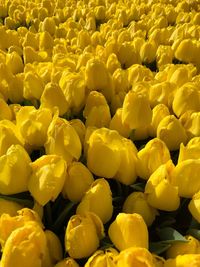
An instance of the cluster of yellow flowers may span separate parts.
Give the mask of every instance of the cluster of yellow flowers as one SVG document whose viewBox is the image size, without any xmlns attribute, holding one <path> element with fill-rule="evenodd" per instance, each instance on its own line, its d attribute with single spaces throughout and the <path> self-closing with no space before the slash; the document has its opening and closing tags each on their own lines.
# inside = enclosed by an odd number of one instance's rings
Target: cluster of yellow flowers
<svg viewBox="0 0 200 267">
<path fill-rule="evenodd" d="M 155 254 L 149 246 L 151 239 L 150 230 L 162 213 L 179 212 L 185 199 L 187 204 L 185 208 L 196 223 L 200 223 L 200 59 L 200 2 L 196 0 L 65 0 L 1 0 L 0 5 L 0 244 L 2 252 L 0 267 L 76 267 L 83 264 L 78 260 L 85 258 L 84 267 L 200 267 L 200 241 L 184 231 L 185 239 L 170 243 L 163 258 Z M 65 224 L 64 235 L 59 239 L 50 227 L 45 229 L 44 207 L 57 201 L 60 196 L 66 203 L 73 202 L 76 208 Z M 114 202 L 115 189 L 113 185 L 130 190 L 125 195 L 121 192 L 122 203 L 116 213 Z M 31 208 L 24 207 L 13 195 L 27 192 L 34 202 Z M 138 179 L 144 186 L 143 190 L 135 190 Z M 104 248 L 101 242 L 108 238 L 111 245 Z M 138 145 L 142 140 L 146 140 L 142 148 Z M 61 241 L 63 241 L 65 253 L 64 259 Z M 175 152 L 177 156 L 177 162 L 172 158 Z"/>
</svg>

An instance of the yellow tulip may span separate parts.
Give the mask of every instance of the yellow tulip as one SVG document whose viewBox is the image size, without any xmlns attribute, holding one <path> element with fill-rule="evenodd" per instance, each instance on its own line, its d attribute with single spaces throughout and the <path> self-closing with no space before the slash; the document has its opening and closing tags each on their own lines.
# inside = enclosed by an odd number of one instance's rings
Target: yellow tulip
<svg viewBox="0 0 200 267">
<path fill-rule="evenodd" d="M 198 174 L 200 170 L 200 159 L 187 159 L 177 164 L 173 172 L 172 177 L 172 184 L 177 187 L 179 192 L 179 196 L 187 198 L 190 198 L 196 193 L 200 190 L 200 182 L 198 178 Z"/>
<path fill-rule="evenodd" d="M 104 229 L 103 224 L 98 216 L 93 213 L 89 212 L 90 213 L 86 213 L 83 215 L 73 215 L 68 222 L 66 231 L 65 236 L 65 248 L 68 253 L 72 258 L 77 259 L 88 257 L 92 255 L 97 249 L 99 245 L 100 239 L 104 237 Z"/>
<path fill-rule="evenodd" d="M 145 94 L 137 93 L 132 90 L 126 94 L 123 104 L 122 111 L 122 123 L 124 123 L 128 125 L 130 129 L 136 129 L 150 124 L 152 119 L 152 112 L 150 106 L 149 100 Z"/>
<path fill-rule="evenodd" d="M 2 198 L 0 198 L 0 216 L 5 213 L 9 214 L 11 216 L 15 216 L 17 215 L 17 211 L 23 208 L 24 207 L 16 202 L 8 200 L 6 200 Z"/>
<path fill-rule="evenodd" d="M 23 93 L 24 97 L 25 98 L 29 100 L 36 99 L 40 100 L 40 98 L 43 92 L 44 88 L 44 84 L 41 77 L 35 73 L 31 71 L 30 71 L 26 73 L 24 79 L 24 89 Z"/>
<path fill-rule="evenodd" d="M 147 180 L 158 167 L 170 160 L 170 155 L 169 151 L 167 147 L 163 141 L 157 138 L 154 138 L 147 143 L 144 148 L 140 150 L 137 154 L 137 158 L 138 158 L 136 167 L 138 176 L 142 178 Z"/>
<path fill-rule="evenodd" d="M 127 197 L 123 205 L 123 209 L 122 209 L 124 213 L 136 213 L 140 214 L 143 218 L 148 227 L 149 226 L 154 222 L 156 216 L 158 213 L 155 208 L 151 207 L 148 203 L 147 200 L 147 196 L 142 192 L 133 192 Z"/>
<path fill-rule="evenodd" d="M 12 232 L 6 241 L 1 260 L 1 266 L 4 267 L 16 266 L 17 267 L 41 267 L 42 261 L 43 260 L 46 246 L 46 240 L 44 232 L 38 224 L 34 222 L 29 222 L 23 226 L 16 229 Z"/>
<path fill-rule="evenodd" d="M 64 259 L 65 260 L 60 261 L 55 265 L 53 266 L 56 267 L 79 267 L 78 263 L 72 258 L 68 257 Z"/>
<path fill-rule="evenodd" d="M 194 267 L 198 267 L 200 263 L 200 255 L 198 254 L 186 254 L 184 255 L 179 255 L 174 259 L 169 259 L 165 262 L 164 267 L 186 267 L 190 266 Z"/>
<path fill-rule="evenodd" d="M 43 146 L 46 141 L 47 137 L 47 131 L 49 126 L 52 119 L 52 115 L 50 110 L 45 108 L 43 108 L 37 109 L 32 106 L 27 106 L 25 107 L 21 107 L 16 116 L 16 124 L 19 129 L 20 132 L 24 139 L 26 144 L 30 145 L 33 148 L 38 148 Z"/>
<path fill-rule="evenodd" d="M 113 248 L 107 248 L 105 251 L 101 250 L 97 250 L 87 261 L 84 267 L 97 267 L 101 266 L 108 267 L 115 267 L 115 259 L 118 254 L 119 254 L 117 250 Z"/>
<path fill-rule="evenodd" d="M 178 119 L 173 115 L 169 115 L 164 118 L 161 121 L 158 126 L 157 131 L 157 137 L 159 138 L 166 143 L 167 146 L 170 151 L 179 149 L 181 143 L 185 144 L 187 140 L 187 137 L 185 129 L 183 127 Z"/>
<path fill-rule="evenodd" d="M 49 202 L 50 200 L 54 201 L 62 190 L 65 181 L 66 171 L 66 162 L 60 156 L 54 155 L 45 155 L 39 158 L 31 164 L 32 170 L 32 174 L 29 179 L 28 188 L 30 192 L 36 201 L 43 206 Z"/>
<path fill-rule="evenodd" d="M 119 267 L 123 266 L 124 267 L 133 267 L 131 266 L 138 267 L 154 267 L 153 257 L 149 251 L 145 248 L 135 247 L 130 247 L 120 252 L 120 253 L 116 258 L 116 266 Z"/>
<path fill-rule="evenodd" d="M 147 200 L 150 205 L 155 208 L 162 210 L 168 211 L 172 211 L 178 209 L 180 202 L 178 187 L 172 184 L 172 177 L 174 170 L 175 167 L 171 161 L 168 161 L 168 162 L 162 165 L 156 170 L 153 173 L 150 177 L 146 184 L 145 189 L 145 193 L 147 196 Z"/>
<path fill-rule="evenodd" d="M 27 191 L 28 187 L 28 183 L 31 172 L 31 170 L 30 166 L 31 160 L 28 154 L 24 148 L 20 145 L 16 144 L 18 145 L 11 145 L 8 149 L 5 155 L 0 156 L 0 164 L 1 168 L 0 175 L 0 193 L 3 194 L 14 194 L 22 192 Z"/>
<path fill-rule="evenodd" d="M 62 115 L 68 111 L 69 107 L 69 105 L 65 97 L 63 92 L 59 86 L 57 84 L 53 83 L 48 83 L 45 87 L 40 99 L 42 108 L 48 108 L 52 110 L 55 108 L 53 107 L 57 107 L 59 111 L 59 115 Z"/>
<path fill-rule="evenodd" d="M 185 147 L 182 143 L 180 146 L 178 161 L 178 163 L 179 163 L 185 160 L 190 159 L 196 159 L 200 158 L 200 137 L 193 137 L 187 144 Z"/>
<path fill-rule="evenodd" d="M 46 154 L 55 154 L 60 156 L 63 157 L 66 162 L 69 163 L 80 158 L 81 154 L 82 146 L 79 137 L 77 133 L 67 120 L 60 118 L 59 118 L 56 113 L 48 129 L 47 136 L 47 141 L 45 144 L 45 148 Z"/>
<path fill-rule="evenodd" d="M 136 213 L 129 214 L 123 213 L 119 213 L 113 223 L 111 223 L 109 228 L 108 230 L 108 234 L 111 240 L 117 249 L 120 251 L 133 247 L 137 247 L 144 248 L 148 249 L 148 230 L 146 225 L 141 215 L 140 215 Z"/>
<path fill-rule="evenodd" d="M 193 217 L 199 222 L 200 222 L 200 193 L 199 191 L 193 195 L 191 200 L 188 206 L 188 208 Z"/>
<path fill-rule="evenodd" d="M 172 244 L 170 248 L 166 251 L 167 258 L 175 258 L 179 255 L 190 254 L 199 254 L 200 250 L 200 244 L 198 240 L 192 236 L 189 235 L 185 237 L 188 241 L 189 242 L 177 242 Z"/>
<path fill-rule="evenodd" d="M 94 179 L 92 174 L 86 166 L 80 162 L 71 162 L 67 167 L 67 174 L 65 179 L 65 183 L 62 192 L 62 193 L 66 199 L 67 198 L 73 202 L 80 202 L 84 195 L 91 185 L 93 183 Z"/>
<path fill-rule="evenodd" d="M 101 220 L 104 224 L 108 222 L 111 219 L 113 211 L 112 198 L 112 193 L 110 187 L 108 183 L 104 178 L 102 178 L 95 180 L 90 186 L 90 188 L 86 191 L 84 196 L 83 197 L 76 210 L 76 214 L 78 214 L 82 215 L 87 212 L 92 212 L 96 214 Z"/>
</svg>

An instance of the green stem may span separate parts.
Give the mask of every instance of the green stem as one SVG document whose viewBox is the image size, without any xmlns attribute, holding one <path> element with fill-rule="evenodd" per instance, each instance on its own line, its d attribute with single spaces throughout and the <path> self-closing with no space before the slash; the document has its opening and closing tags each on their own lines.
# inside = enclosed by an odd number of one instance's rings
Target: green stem
<svg viewBox="0 0 200 267">
<path fill-rule="evenodd" d="M 53 231 L 58 231 L 64 222 L 70 211 L 75 207 L 76 203 L 73 202 L 69 202 L 64 209 L 60 214 L 56 221 L 55 222 L 52 226 Z"/>
</svg>

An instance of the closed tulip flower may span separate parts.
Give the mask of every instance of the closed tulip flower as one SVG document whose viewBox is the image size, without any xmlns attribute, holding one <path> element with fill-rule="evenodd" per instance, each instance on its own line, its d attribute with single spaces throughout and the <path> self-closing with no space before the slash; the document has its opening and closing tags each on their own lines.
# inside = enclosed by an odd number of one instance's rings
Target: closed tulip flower
<svg viewBox="0 0 200 267">
<path fill-rule="evenodd" d="M 0 216 L 5 213 L 9 214 L 11 216 L 15 216 L 17 215 L 17 211 L 23 208 L 23 206 L 13 201 L 3 199 L 2 197 L 0 200 Z"/>
<path fill-rule="evenodd" d="M 0 120 L 6 119 L 7 120 L 11 120 L 12 118 L 12 112 L 9 106 L 3 98 L 0 98 Z"/>
<path fill-rule="evenodd" d="M 24 85 L 23 94 L 24 98 L 29 100 L 36 99 L 40 100 L 40 98 L 44 90 L 45 85 L 42 79 L 38 74 L 33 72 L 34 71 L 29 71 L 25 74 L 24 81 Z"/>
<path fill-rule="evenodd" d="M 200 190 L 200 182 L 198 178 L 199 177 L 200 165 L 200 159 L 187 159 L 177 164 L 173 172 L 172 182 L 174 186 L 178 187 L 179 194 L 181 197 L 190 198 L 196 193 Z"/>
<path fill-rule="evenodd" d="M 18 145 L 11 145 L 8 149 L 5 155 L 0 156 L 0 164 L 1 168 L 0 175 L 0 193 L 3 194 L 9 195 L 10 194 L 14 194 L 22 192 L 27 191 L 28 187 L 28 183 L 31 172 L 31 169 L 29 165 L 31 163 L 31 159 L 26 151 L 22 146 L 17 144 Z"/>
<path fill-rule="evenodd" d="M 188 267 L 190 266 L 195 267 L 199 267 L 200 263 L 200 254 L 187 254 L 183 255 L 179 255 L 174 259 L 169 259 L 165 262 L 164 267 Z"/>
<path fill-rule="evenodd" d="M 128 125 L 130 129 L 135 129 L 146 126 L 147 125 L 151 123 L 152 117 L 152 112 L 151 110 L 149 101 L 146 95 L 141 93 L 137 93 L 133 91 L 129 91 L 126 95 L 123 103 L 122 116 L 122 123 L 124 123 Z"/>
<path fill-rule="evenodd" d="M 169 115 L 170 115 L 170 114 L 169 110 L 167 106 L 163 104 L 159 104 L 155 106 L 152 111 L 152 121 L 149 127 L 149 132 L 150 136 L 155 137 L 157 133 L 157 129 L 159 124 L 162 119 Z"/>
<path fill-rule="evenodd" d="M 118 108 L 115 113 L 110 122 L 109 128 L 112 130 L 115 130 L 119 132 L 119 134 L 126 138 L 128 138 L 130 134 L 131 131 L 128 125 L 124 123 L 122 123 L 122 108 Z"/>
<path fill-rule="evenodd" d="M 85 104 L 85 97 L 86 99 L 85 93 L 86 95 L 85 91 L 86 87 L 84 79 L 81 74 L 77 73 L 76 74 L 72 73 L 69 73 L 67 76 L 65 72 L 64 73 L 61 77 L 59 84 L 65 96 L 65 98 L 69 105 L 69 110 L 70 108 L 71 112 L 76 114 L 80 112 L 84 106 Z"/>
<path fill-rule="evenodd" d="M 77 259 L 88 257 L 92 255 L 97 249 L 99 246 L 100 238 L 101 240 L 104 236 L 104 229 L 103 224 L 99 217 L 93 213 L 89 212 L 90 213 L 86 213 L 83 215 L 73 215 L 68 222 L 66 231 L 65 236 L 65 248 L 68 253 L 72 258 Z"/>
<path fill-rule="evenodd" d="M 137 177 L 136 169 L 137 159 L 137 149 L 132 141 L 128 139 L 124 138 L 122 138 L 122 144 L 120 153 L 121 155 L 121 160 L 119 168 L 117 172 L 114 176 L 115 179 L 123 184 L 127 185 L 131 185 L 132 184 L 136 181 Z"/>
<path fill-rule="evenodd" d="M 131 266 L 138 267 L 154 267 L 153 257 L 152 255 L 146 248 L 130 247 L 120 252 L 120 253 L 116 258 L 116 266 L 119 267 L 123 266 L 124 267 L 133 267 Z"/>
<path fill-rule="evenodd" d="M 62 259 L 62 247 L 61 243 L 59 239 L 54 232 L 53 232 L 49 230 L 44 231 L 47 243 L 46 257 L 44 259 L 44 267 L 45 265 L 45 260 L 47 264 L 48 262 L 52 265 L 56 263 Z"/>
<path fill-rule="evenodd" d="M 80 158 L 81 154 L 82 146 L 79 137 L 77 133 L 67 120 L 60 118 L 55 115 L 48 129 L 47 136 L 47 141 L 45 144 L 45 148 L 46 154 L 55 154 L 63 157 L 66 162 L 69 163 Z"/>
<path fill-rule="evenodd" d="M 100 128 L 104 127 L 108 127 L 111 120 L 111 116 L 110 111 L 108 104 L 104 105 L 95 106 L 93 107 L 88 115 L 85 123 L 86 127 L 92 126 L 95 127 Z"/>
<path fill-rule="evenodd" d="M 142 178 L 147 180 L 156 169 L 163 164 L 170 160 L 170 155 L 169 151 L 167 147 L 163 141 L 157 138 L 154 138 L 147 143 L 144 148 L 140 150 L 137 154 L 137 159 L 138 157 L 137 164 L 137 172 L 138 176 Z"/>
<path fill-rule="evenodd" d="M 118 170 L 121 162 L 121 154 L 120 152 L 122 144 L 121 137 L 118 133 L 117 131 L 111 130 L 104 128 L 100 128 L 102 129 L 95 130 L 90 136 L 88 141 L 89 147 L 88 145 L 87 158 L 87 165 L 90 171 L 96 175 L 101 177 L 110 178 L 114 177 Z"/>
<path fill-rule="evenodd" d="M 17 267 L 41 267 L 45 252 L 46 244 L 46 238 L 44 233 L 41 227 L 37 223 L 33 222 L 29 222 L 15 230 L 11 233 L 6 242 L 3 252 L 1 260 L 1 266 L 4 267 L 16 266 Z"/>
<path fill-rule="evenodd" d="M 140 215 L 136 213 L 129 214 L 123 213 L 119 213 L 113 223 L 111 223 L 108 232 L 108 234 L 111 240 L 117 249 L 120 251 L 133 247 L 137 247 L 144 248 L 148 249 L 148 230 L 146 225 L 141 215 Z"/>
<path fill-rule="evenodd" d="M 16 116 L 16 124 L 19 130 L 25 141 L 25 143 L 34 148 L 42 147 L 46 141 L 47 137 L 47 131 L 49 126 L 52 119 L 52 114 L 50 110 L 45 108 L 36 109 L 35 107 L 31 106 L 25 106 L 27 107 L 22 107 L 18 112 Z"/>
<path fill-rule="evenodd" d="M 140 50 L 140 55 L 142 62 L 148 63 L 152 63 L 156 58 L 156 55 L 157 47 L 156 43 L 152 41 L 147 41 L 149 42 L 145 42 L 142 46 Z"/>
<path fill-rule="evenodd" d="M 7 53 L 6 56 L 6 64 L 10 71 L 14 74 L 20 73 L 23 72 L 24 68 L 24 66 L 22 60 L 22 59 L 18 53 L 14 51 L 15 52 Z"/>
<path fill-rule="evenodd" d="M 70 124 L 74 129 L 78 135 L 80 139 L 82 146 L 84 145 L 84 142 L 86 129 L 85 124 L 81 121 L 83 120 L 77 119 L 73 119 L 69 121 Z"/>
<path fill-rule="evenodd" d="M 179 87 L 175 94 L 172 106 L 174 113 L 179 117 L 184 113 L 187 111 L 200 111 L 200 97 L 198 89 L 198 87 L 191 83 L 185 83 L 180 89 Z"/>
<path fill-rule="evenodd" d="M 68 257 L 64 259 L 65 260 L 60 261 L 55 265 L 53 266 L 56 267 L 79 267 L 78 263 L 72 258 Z"/>
<path fill-rule="evenodd" d="M 62 193 L 63 193 L 64 197 L 74 202 L 80 202 L 86 192 L 94 181 L 93 175 L 92 174 L 86 166 L 80 162 L 73 162 L 67 166 L 67 172 L 65 180 L 65 182 Z"/>
<path fill-rule="evenodd" d="M 198 240 L 192 236 L 189 235 L 184 238 L 186 238 L 188 242 L 177 242 L 172 244 L 170 248 L 166 251 L 167 258 L 175 258 L 179 255 L 190 254 L 199 254 L 200 250 L 200 244 Z"/>
<path fill-rule="evenodd" d="M 53 83 L 48 83 L 45 87 L 40 99 L 42 108 L 48 108 L 52 110 L 53 110 L 54 107 L 58 107 L 59 113 L 59 115 L 62 115 L 68 111 L 69 105 L 65 97 L 63 92 L 59 86 L 57 84 Z"/>
<path fill-rule="evenodd" d="M 200 191 L 199 191 L 193 195 L 191 200 L 188 206 L 188 208 L 193 217 L 199 222 L 200 222 Z"/>
<path fill-rule="evenodd" d="M 157 131 L 157 137 L 161 139 L 161 140 L 165 142 L 169 150 L 171 151 L 179 149 L 181 143 L 185 144 L 187 140 L 187 137 L 185 129 L 183 127 L 178 119 L 173 115 L 169 115 L 164 118 L 161 121 L 158 126 Z"/>
<path fill-rule="evenodd" d="M 112 79 L 111 75 L 107 69 L 106 66 L 101 60 L 97 59 L 92 59 L 88 60 L 85 71 L 85 74 L 86 84 L 89 90 L 92 90 L 99 91 L 104 95 L 108 102 L 110 102 L 113 94 L 114 94 L 114 91 Z"/>
<path fill-rule="evenodd" d="M 196 159 L 200 158 L 200 137 L 194 137 L 188 142 L 186 146 L 185 147 L 182 143 L 180 146 L 178 161 L 179 164 L 182 161 L 189 159 Z"/>
<path fill-rule="evenodd" d="M 60 156 L 54 155 L 46 155 L 39 158 L 31 164 L 32 170 L 32 174 L 29 180 L 28 187 L 29 190 L 32 195 L 37 202 L 43 206 L 48 202 L 51 200 L 54 201 L 62 190 L 65 181 L 66 171 L 66 162 Z"/>
<path fill-rule="evenodd" d="M 156 216 L 158 213 L 155 208 L 151 207 L 147 201 L 147 196 L 142 192 L 133 192 L 127 197 L 123 205 L 123 212 L 126 213 L 136 213 L 140 214 L 143 218 L 148 227 L 149 226 L 154 222 Z"/>
<path fill-rule="evenodd" d="M 104 251 L 102 250 L 98 250 L 89 258 L 84 267 L 98 267 L 102 266 L 107 267 L 115 267 L 115 259 L 118 254 L 119 254 L 117 250 L 113 248 L 108 248 Z"/>
<path fill-rule="evenodd" d="M 180 202 L 178 187 L 172 184 L 171 179 L 172 181 L 172 176 L 175 167 L 171 161 L 168 161 L 168 162 L 162 165 L 156 170 L 154 172 L 150 177 L 145 187 L 145 193 L 147 196 L 147 200 L 150 205 L 155 208 L 162 210 L 168 211 L 172 211 L 178 209 Z"/>
<path fill-rule="evenodd" d="M 188 138 L 190 139 L 194 137 L 199 137 L 200 135 L 200 112 L 197 112 L 187 111 L 180 117 L 180 121 L 184 128 L 185 128 Z"/>
<path fill-rule="evenodd" d="M 96 214 L 101 220 L 104 224 L 110 220 L 112 216 L 113 211 L 112 198 L 112 193 L 110 187 L 108 183 L 104 178 L 101 178 L 94 181 L 83 197 L 77 208 L 76 213 L 82 215 L 86 212 L 92 212 Z"/>
</svg>

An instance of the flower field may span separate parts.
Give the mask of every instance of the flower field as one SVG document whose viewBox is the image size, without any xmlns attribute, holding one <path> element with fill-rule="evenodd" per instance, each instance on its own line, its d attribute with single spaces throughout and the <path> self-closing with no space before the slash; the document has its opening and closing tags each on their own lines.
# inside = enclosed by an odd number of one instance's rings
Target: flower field
<svg viewBox="0 0 200 267">
<path fill-rule="evenodd" d="M 1 249 L 0 267 L 200 267 L 200 45 L 200 0 L 195 0 L 1 0 L 0 5 L 0 245 Z"/>
</svg>

